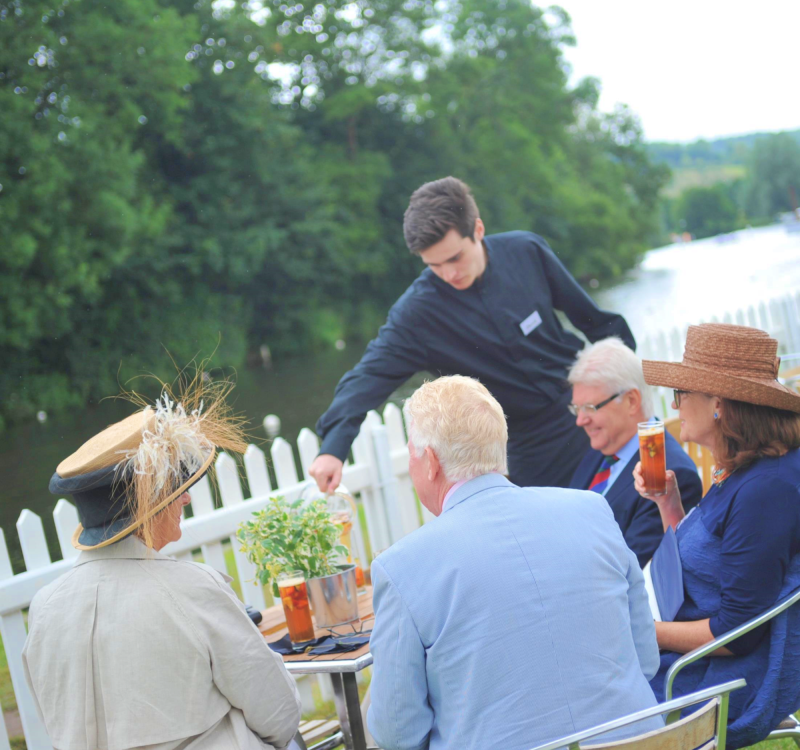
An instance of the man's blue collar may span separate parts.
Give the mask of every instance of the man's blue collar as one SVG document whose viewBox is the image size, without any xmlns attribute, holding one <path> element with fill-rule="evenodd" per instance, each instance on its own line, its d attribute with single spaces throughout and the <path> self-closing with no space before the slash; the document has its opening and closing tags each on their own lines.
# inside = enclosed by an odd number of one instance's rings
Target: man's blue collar
<svg viewBox="0 0 800 750">
<path fill-rule="evenodd" d="M 449 500 L 444 511 L 446 513 L 465 500 L 483 491 L 497 487 L 507 487 L 514 486 L 507 478 L 502 475 L 495 473 L 489 473 L 474 478 L 468 481 L 457 490 Z"/>
</svg>

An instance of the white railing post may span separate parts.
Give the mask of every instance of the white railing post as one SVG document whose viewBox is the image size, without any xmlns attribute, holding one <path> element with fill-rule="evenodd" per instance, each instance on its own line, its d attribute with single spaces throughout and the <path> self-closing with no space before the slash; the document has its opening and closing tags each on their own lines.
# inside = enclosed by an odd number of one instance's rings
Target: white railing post
<svg viewBox="0 0 800 750">
<path fill-rule="evenodd" d="M 79 523 L 79 518 L 76 508 L 66 500 L 62 498 L 58 501 L 54 510 L 53 515 L 60 547 L 63 559 L 69 559 L 76 558 L 80 552 L 72 545 L 72 538 Z"/>
<path fill-rule="evenodd" d="M 770 331 L 771 329 L 770 322 L 768 316 L 767 307 L 763 301 L 758 304 L 758 313 L 759 323 L 758 327 L 765 331 Z"/>
<path fill-rule="evenodd" d="M 377 424 L 382 424 L 379 415 L 371 410 L 363 423 L 359 433 L 352 446 L 353 455 L 356 463 L 366 465 L 369 471 L 369 487 L 362 490 L 361 495 L 372 551 L 373 558 L 382 551 L 390 546 L 391 538 L 388 528 L 386 518 L 378 499 L 375 490 L 380 484 L 370 433 L 372 427 Z"/>
<path fill-rule="evenodd" d="M 266 602 L 261 584 L 257 577 L 255 565 L 248 560 L 245 553 L 240 550 L 240 546 L 234 535 L 231 540 L 236 567 L 238 571 L 243 600 L 260 611 L 266 608 Z M 242 504 L 244 500 L 238 473 L 238 467 L 234 459 L 226 453 L 222 452 L 217 460 L 215 465 L 219 489 L 223 507 L 229 507 Z"/>
<path fill-rule="evenodd" d="M 24 676 L 22 661 L 22 651 L 27 635 L 22 612 L 16 612 L 0 618 L 0 634 L 3 640 L 19 713 L 28 750 L 49 750 L 52 745 L 36 710 L 35 703 Z M 17 524 L 17 531 L 27 571 L 31 572 L 49 565 L 51 561 L 47 547 L 41 519 L 37 515 L 26 509 L 22 511 Z M 11 577 L 11 568 L 4 540 L 0 548 L 0 579 Z"/>
<path fill-rule="evenodd" d="M 264 452 L 254 445 L 250 443 L 244 455 L 244 464 L 250 490 L 250 498 L 265 497 L 269 495 L 272 489 L 267 466 L 266 459 Z"/>
<path fill-rule="evenodd" d="M 788 323 L 789 339 L 787 343 L 788 350 L 791 354 L 800 351 L 800 305 L 798 305 L 792 295 L 787 295 L 782 302 L 785 317 Z M 797 296 L 800 300 L 800 295 Z"/>
<path fill-rule="evenodd" d="M 210 482 L 206 474 L 189 489 L 193 516 L 197 517 L 212 514 L 215 510 Z M 227 575 L 227 570 L 223 548 L 221 542 L 213 542 L 200 545 L 204 562 L 219 572 Z M 187 526 L 186 534 L 190 539 L 191 533 Z"/>
<path fill-rule="evenodd" d="M 310 479 L 308 471 L 319 451 L 319 442 L 316 434 L 310 429 L 303 427 L 298 435 L 297 444 L 302 472 L 305 479 Z"/>
<path fill-rule="evenodd" d="M 20 694 L 18 690 L 18 681 L 24 682 L 24 676 L 21 663 L 20 655 L 26 636 L 24 621 L 21 612 L 15 612 L 9 615 L 0 616 L 0 637 L 5 651 L 12 682 L 18 705 L 20 701 Z M 11 578 L 13 573 L 2 527 L 0 528 L 0 581 Z M 10 744 L 4 721 L 0 726 L 0 750 L 10 750 Z M 32 700 L 29 694 L 27 699 Z"/>
<path fill-rule="evenodd" d="M 287 441 L 278 436 L 273 442 L 270 450 L 276 475 L 278 490 L 298 483 L 299 479 L 296 469 L 291 446 Z"/>
<path fill-rule="evenodd" d="M 394 404 L 388 403 L 384 410 L 383 415 L 392 457 L 392 462 L 394 473 L 397 478 L 397 490 L 400 512 L 405 533 L 410 533 L 420 526 L 416 495 L 408 473 L 408 453 L 407 442 L 403 426 L 403 418 L 401 410 Z"/>
<path fill-rule="evenodd" d="M 390 538 L 390 543 L 394 543 L 404 536 L 404 525 L 400 511 L 396 477 L 392 465 L 391 452 L 386 427 L 382 424 L 374 424 L 371 428 L 371 435 L 379 484 L 377 488 L 382 502 L 382 508 Z"/>
</svg>

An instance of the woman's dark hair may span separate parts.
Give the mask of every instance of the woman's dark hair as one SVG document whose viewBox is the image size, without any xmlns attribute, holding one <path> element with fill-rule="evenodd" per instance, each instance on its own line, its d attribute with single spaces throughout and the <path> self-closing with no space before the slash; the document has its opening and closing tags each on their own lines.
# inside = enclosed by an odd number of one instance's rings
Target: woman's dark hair
<svg viewBox="0 0 800 750">
<path fill-rule="evenodd" d="M 403 230 L 405 239 L 410 252 L 417 255 L 442 240 L 451 229 L 456 229 L 463 238 L 474 239 L 475 222 L 479 217 L 478 208 L 469 188 L 464 182 L 452 176 L 423 184 L 413 193 L 404 216 Z"/>
<path fill-rule="evenodd" d="M 761 457 L 778 457 L 800 447 L 800 414 L 784 410 L 723 398 L 721 412 L 719 418 L 719 427 L 722 437 L 719 455 L 714 454 L 719 467 L 732 471 L 747 465 Z"/>
</svg>

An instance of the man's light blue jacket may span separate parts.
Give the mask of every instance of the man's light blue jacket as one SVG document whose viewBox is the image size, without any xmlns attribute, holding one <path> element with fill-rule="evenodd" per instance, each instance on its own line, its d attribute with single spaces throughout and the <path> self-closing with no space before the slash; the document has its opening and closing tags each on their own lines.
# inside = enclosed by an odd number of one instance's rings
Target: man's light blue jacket
<svg viewBox="0 0 800 750">
<path fill-rule="evenodd" d="M 606 500 L 595 492 L 549 488 L 519 488 L 497 474 L 487 474 L 471 480 L 454 493 L 442 515 L 393 545 L 372 563 L 375 621 L 371 642 L 374 663 L 368 726 L 378 745 L 386 750 L 525 749 L 653 705 L 657 702 L 647 682 L 659 668 L 659 653 L 641 570 L 633 553 L 628 549 Z M 657 719 L 617 737 L 661 727 Z"/>
</svg>

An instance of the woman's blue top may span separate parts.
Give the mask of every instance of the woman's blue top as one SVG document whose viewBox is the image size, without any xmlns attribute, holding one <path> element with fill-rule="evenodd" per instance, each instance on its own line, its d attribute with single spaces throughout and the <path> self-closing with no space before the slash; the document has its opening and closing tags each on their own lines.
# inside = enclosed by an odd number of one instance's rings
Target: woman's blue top
<svg viewBox="0 0 800 750">
<path fill-rule="evenodd" d="M 715 638 L 759 615 L 800 585 L 800 449 L 778 458 L 762 458 L 733 474 L 720 485 L 715 485 L 676 529 L 684 579 L 685 599 L 675 621 L 693 621 L 707 618 Z M 675 681 L 674 697 L 743 676 L 748 686 L 731 694 L 729 747 L 740 747 L 762 739 L 780 720 L 800 706 L 800 687 L 786 692 L 785 671 L 800 670 L 800 605 L 779 618 L 727 645 L 734 657 L 710 657 L 685 668 Z M 663 651 L 661 668 L 651 684 L 659 701 L 663 699 L 665 671 L 680 655 Z M 769 717 L 751 715 L 770 693 L 774 693 Z M 787 631 L 786 621 L 795 623 Z"/>
<path fill-rule="evenodd" d="M 687 601 L 675 619 L 684 621 L 710 618 L 710 629 L 716 638 L 765 611 L 776 602 L 791 560 L 800 550 L 800 451 L 795 450 L 781 458 L 763 458 L 745 468 L 734 472 L 723 484 L 712 487 L 699 506 L 700 520 L 711 538 L 712 545 L 682 545 L 681 550 Z M 728 647 L 736 656 L 752 652 L 767 630 L 766 626 L 734 641 Z M 678 541 L 690 531 L 688 526 L 683 533 L 678 529 Z"/>
</svg>

